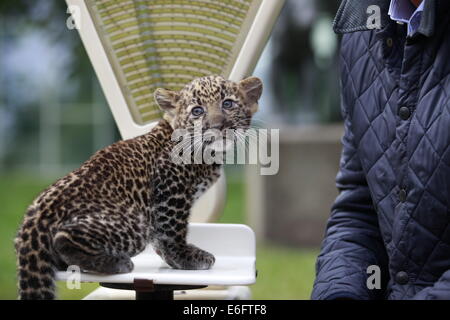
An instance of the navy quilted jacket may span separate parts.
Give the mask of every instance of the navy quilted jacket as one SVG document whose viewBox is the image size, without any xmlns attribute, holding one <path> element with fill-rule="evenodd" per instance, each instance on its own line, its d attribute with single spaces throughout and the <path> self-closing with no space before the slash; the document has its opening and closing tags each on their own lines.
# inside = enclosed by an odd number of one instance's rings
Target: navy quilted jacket
<svg viewBox="0 0 450 320">
<path fill-rule="evenodd" d="M 365 30 L 366 5 L 378 3 L 385 13 L 390 1 L 362 0 L 347 0 L 342 4 L 335 22 L 335 30 L 344 33 L 341 50 L 341 73 L 342 111 L 345 122 L 345 133 L 342 140 L 343 149 L 337 181 L 340 193 L 334 204 L 316 267 L 317 275 L 312 295 L 312 299 L 450 299 L 450 20 L 449 1 L 427 0 L 420 28 L 412 37 L 406 37 L 406 26 L 398 24 L 383 16 L 381 30 Z M 381 271 L 381 288 L 368 289 L 367 280 L 374 272 L 367 267 L 377 265 Z"/>
</svg>

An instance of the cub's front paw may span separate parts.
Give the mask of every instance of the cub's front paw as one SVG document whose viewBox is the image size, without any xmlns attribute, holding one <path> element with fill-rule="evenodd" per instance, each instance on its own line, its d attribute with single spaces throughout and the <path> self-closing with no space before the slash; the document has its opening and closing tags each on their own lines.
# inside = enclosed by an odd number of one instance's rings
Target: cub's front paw
<svg viewBox="0 0 450 320">
<path fill-rule="evenodd" d="M 188 264 L 185 268 L 186 269 L 201 270 L 205 270 L 209 269 L 214 265 L 215 261 L 215 256 L 210 253 L 194 246 L 189 256 L 189 254 L 188 253 L 187 259 L 189 263 Z"/>
<path fill-rule="evenodd" d="M 174 252 L 174 251 L 167 250 L 166 252 L 162 251 L 161 252 L 163 258 L 171 267 L 176 269 L 195 270 L 203 270 L 210 269 L 215 262 L 215 258 L 212 254 L 197 247 L 193 245 L 187 245 Z"/>
</svg>

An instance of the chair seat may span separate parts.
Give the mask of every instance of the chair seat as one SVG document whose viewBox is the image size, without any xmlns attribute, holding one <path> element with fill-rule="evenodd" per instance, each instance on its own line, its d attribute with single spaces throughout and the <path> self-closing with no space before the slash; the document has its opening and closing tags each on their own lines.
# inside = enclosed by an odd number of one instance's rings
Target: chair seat
<svg viewBox="0 0 450 320">
<path fill-rule="evenodd" d="M 125 283 L 133 283 L 135 279 L 142 279 L 151 280 L 156 284 L 185 285 L 217 285 L 222 286 L 249 285 L 255 283 L 256 275 L 255 237 L 252 229 L 245 225 L 233 224 L 190 223 L 188 231 L 188 242 L 210 252 L 216 256 L 216 262 L 210 270 L 179 270 L 170 268 L 154 251 L 149 245 L 142 253 L 132 258 L 135 267 L 131 273 L 110 275 L 101 275 L 81 272 L 80 282 Z M 68 279 L 73 281 L 73 273 L 61 271 L 56 274 L 57 280 L 64 281 Z"/>
</svg>

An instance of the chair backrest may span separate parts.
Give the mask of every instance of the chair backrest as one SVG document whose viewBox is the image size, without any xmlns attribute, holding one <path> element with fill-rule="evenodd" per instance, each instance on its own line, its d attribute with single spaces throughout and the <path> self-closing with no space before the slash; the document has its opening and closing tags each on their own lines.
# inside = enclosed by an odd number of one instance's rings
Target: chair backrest
<svg viewBox="0 0 450 320">
<path fill-rule="evenodd" d="M 153 93 L 156 88 L 161 87 L 177 90 L 194 78 L 212 74 L 216 74 L 236 81 L 250 75 L 263 49 L 281 8 L 285 0 L 66 0 L 105 95 L 123 139 L 131 138 L 146 133 L 161 116 L 160 112 L 153 99 Z M 222 179 L 199 200 L 197 207 L 193 211 L 193 221 L 207 221 L 220 211 L 224 200 L 224 179 Z"/>
</svg>

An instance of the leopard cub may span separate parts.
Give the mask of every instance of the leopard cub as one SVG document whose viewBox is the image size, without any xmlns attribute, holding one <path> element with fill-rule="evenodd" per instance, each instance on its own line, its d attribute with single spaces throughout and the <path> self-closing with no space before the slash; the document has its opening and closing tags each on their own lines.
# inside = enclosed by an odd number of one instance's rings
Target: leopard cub
<svg viewBox="0 0 450 320">
<path fill-rule="evenodd" d="M 174 163 L 171 156 L 175 143 L 171 138 L 174 130 L 181 129 L 192 132 L 198 124 L 204 129 L 213 129 L 223 131 L 230 129 L 248 129 L 262 92 L 262 82 L 254 76 L 235 83 L 218 76 L 209 76 L 193 80 L 178 92 L 162 89 L 155 90 L 155 99 L 165 115 L 150 132 L 136 138 L 118 142 L 97 152 L 79 168 L 60 179 L 40 194 L 29 207 L 15 240 L 18 267 L 19 295 L 20 299 L 55 299 L 55 270 L 64 270 L 70 265 L 77 265 L 84 271 L 103 274 L 127 273 L 133 270 L 132 257 L 143 251 L 147 244 L 151 244 L 166 263 L 173 268 L 186 269 L 209 269 L 216 261 L 212 254 L 186 242 L 187 227 L 190 210 L 197 198 L 219 178 L 221 164 L 198 164 Z"/>
</svg>

